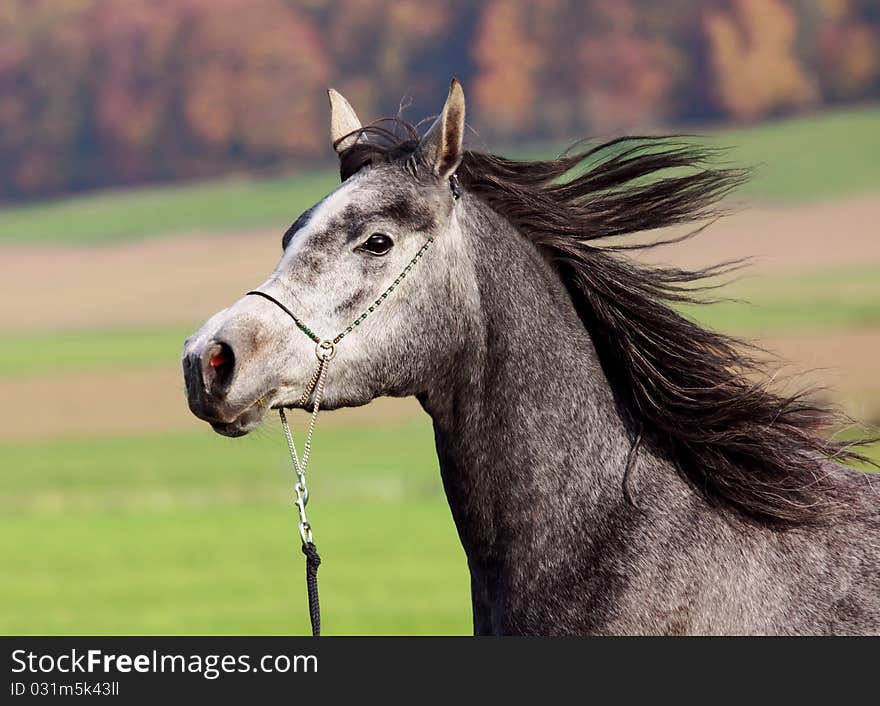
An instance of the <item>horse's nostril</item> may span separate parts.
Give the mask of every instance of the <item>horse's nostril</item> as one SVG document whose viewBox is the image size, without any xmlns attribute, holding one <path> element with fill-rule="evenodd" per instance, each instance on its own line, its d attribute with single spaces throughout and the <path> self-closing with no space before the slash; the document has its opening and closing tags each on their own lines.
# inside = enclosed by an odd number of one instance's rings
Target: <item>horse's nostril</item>
<svg viewBox="0 0 880 706">
<path fill-rule="evenodd" d="M 221 350 L 213 355 L 209 362 L 210 366 L 216 369 L 221 368 L 226 365 L 229 361 L 225 352 Z"/>
<path fill-rule="evenodd" d="M 230 346 L 222 342 L 214 342 L 206 351 L 203 359 L 207 364 L 205 368 L 205 375 L 209 388 L 214 392 L 219 392 L 225 389 L 231 381 L 235 366 L 235 356 Z"/>
</svg>

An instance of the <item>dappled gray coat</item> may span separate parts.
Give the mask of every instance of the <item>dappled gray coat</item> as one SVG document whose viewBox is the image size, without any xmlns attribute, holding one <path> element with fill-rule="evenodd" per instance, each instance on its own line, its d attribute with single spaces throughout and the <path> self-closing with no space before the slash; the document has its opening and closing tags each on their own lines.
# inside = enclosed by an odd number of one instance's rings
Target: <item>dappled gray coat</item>
<svg viewBox="0 0 880 706">
<path fill-rule="evenodd" d="M 621 139 L 548 162 L 521 162 L 463 150 L 465 96 L 455 81 L 443 111 L 424 138 L 400 120 L 364 128 L 345 99 L 331 91 L 333 141 L 341 159 L 342 185 L 298 219 L 283 237 L 283 258 L 259 290 L 289 309 L 313 336 L 335 342 L 322 407 L 360 406 L 381 395 L 416 396 L 433 420 L 443 482 L 470 570 L 476 634 L 877 633 L 880 629 L 880 520 L 873 477 L 837 463 L 858 458 L 854 448 L 820 434 L 834 419 L 807 395 L 781 396 L 762 383 L 761 367 L 738 342 L 700 327 L 676 312 L 672 305 L 693 299 L 703 278 L 729 271 L 726 266 L 695 272 L 636 264 L 618 236 L 712 216 L 717 200 L 744 177 L 741 172 L 708 167 L 712 152 L 674 139 Z M 183 362 L 190 408 L 221 433 L 236 437 L 257 427 L 268 408 L 296 405 L 315 368 L 315 345 L 267 298 L 249 296 L 218 313 L 185 343 Z"/>
</svg>

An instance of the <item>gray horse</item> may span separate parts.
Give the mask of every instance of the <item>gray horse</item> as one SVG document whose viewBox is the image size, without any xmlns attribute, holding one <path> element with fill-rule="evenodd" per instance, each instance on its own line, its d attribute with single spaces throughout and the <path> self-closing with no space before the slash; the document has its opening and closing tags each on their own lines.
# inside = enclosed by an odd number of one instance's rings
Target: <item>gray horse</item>
<svg viewBox="0 0 880 706">
<path fill-rule="evenodd" d="M 838 463 L 860 458 L 853 447 L 819 433 L 836 419 L 808 395 L 781 395 L 766 386 L 756 354 L 735 340 L 698 326 L 675 311 L 674 304 L 699 298 L 703 278 L 729 271 L 731 264 L 696 272 L 642 265 L 626 256 L 633 243 L 618 236 L 712 216 L 719 199 L 744 178 L 740 171 L 711 168 L 711 152 L 675 138 L 624 138 L 548 161 L 521 162 L 463 149 L 465 103 L 461 86 L 454 81 L 442 113 L 423 137 L 400 119 L 364 128 L 343 96 L 330 90 L 332 142 L 340 157 L 342 185 L 297 219 L 283 237 L 281 261 L 259 289 L 305 322 L 309 334 L 340 334 L 325 386 L 324 408 L 364 405 L 379 396 L 416 396 L 433 421 L 443 483 L 469 565 L 475 634 L 747 634 L 878 633 L 880 627 L 880 516 L 871 477 Z M 256 428 L 268 408 L 295 406 L 316 368 L 315 345 L 266 297 L 245 296 L 207 321 L 184 345 L 183 364 L 190 409 L 222 435 L 239 436 Z"/>
</svg>

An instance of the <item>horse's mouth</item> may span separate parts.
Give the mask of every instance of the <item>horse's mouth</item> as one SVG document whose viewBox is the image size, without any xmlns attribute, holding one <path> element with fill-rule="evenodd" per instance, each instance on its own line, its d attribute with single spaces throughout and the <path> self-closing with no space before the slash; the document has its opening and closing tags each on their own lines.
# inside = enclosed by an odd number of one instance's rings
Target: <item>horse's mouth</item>
<svg viewBox="0 0 880 706">
<path fill-rule="evenodd" d="M 258 427 L 262 422 L 268 410 L 288 409 L 287 410 L 304 408 L 298 401 L 285 401 L 281 399 L 275 399 L 278 394 L 276 390 L 271 390 L 248 406 L 230 421 L 223 421 L 212 419 L 207 420 L 216 433 L 233 438 L 246 435 Z"/>
<path fill-rule="evenodd" d="M 241 437 L 251 432 L 259 425 L 261 420 L 256 420 L 244 419 L 243 417 L 229 423 L 210 423 L 213 430 L 218 434 L 232 438 Z"/>
<path fill-rule="evenodd" d="M 255 429 L 261 424 L 266 413 L 271 407 L 271 402 L 266 402 L 272 392 L 262 396 L 246 407 L 229 421 L 213 419 L 207 419 L 213 430 L 219 434 L 229 437 L 242 437 Z"/>
<path fill-rule="evenodd" d="M 200 398 L 189 404 L 194 415 L 209 423 L 213 430 L 220 435 L 234 438 L 244 436 L 257 428 L 270 410 L 285 409 L 301 409 L 304 405 L 300 404 L 298 398 L 287 399 L 283 391 L 276 388 L 272 388 L 260 397 L 242 407 L 232 408 L 226 404 L 222 404 L 215 406 L 205 405 Z"/>
<path fill-rule="evenodd" d="M 266 411 L 255 403 L 231 421 L 229 422 L 223 422 L 209 421 L 213 430 L 219 434 L 229 437 L 237 437 L 244 436 L 258 427 L 262 421 Z"/>
</svg>

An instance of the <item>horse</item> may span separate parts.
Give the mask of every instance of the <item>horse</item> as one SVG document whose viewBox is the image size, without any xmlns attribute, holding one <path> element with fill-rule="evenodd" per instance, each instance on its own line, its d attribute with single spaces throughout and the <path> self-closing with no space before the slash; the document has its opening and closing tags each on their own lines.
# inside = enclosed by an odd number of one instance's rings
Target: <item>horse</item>
<svg viewBox="0 0 880 706">
<path fill-rule="evenodd" d="M 863 459 L 856 446 L 826 434 L 840 417 L 809 390 L 784 395 L 771 382 L 764 359 L 749 344 L 700 326 L 675 308 L 681 302 L 704 301 L 713 278 L 741 264 L 734 262 L 698 270 L 643 264 L 627 251 L 669 242 L 635 243 L 626 235 L 712 218 L 724 210 L 721 200 L 748 177 L 744 170 L 716 167 L 713 150 L 685 137 L 624 137 L 596 145 L 583 143 L 551 161 L 520 161 L 464 148 L 465 102 L 462 86 L 454 80 L 443 109 L 423 136 L 400 117 L 363 126 L 349 102 L 331 88 L 331 137 L 340 165 L 341 185 L 297 218 L 283 236 L 281 260 L 254 296 L 245 296 L 213 316 L 185 342 L 182 359 L 189 408 L 221 434 L 236 437 L 256 429 L 268 409 L 299 406 L 315 365 L 315 344 L 291 325 L 289 314 L 316 340 L 340 329 L 321 404 L 326 410 L 363 405 L 380 396 L 415 396 L 432 420 L 442 481 L 469 570 L 475 635 L 863 634 L 880 632 L 880 516 L 870 474 L 844 464 Z"/>
</svg>

